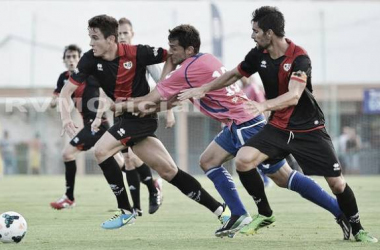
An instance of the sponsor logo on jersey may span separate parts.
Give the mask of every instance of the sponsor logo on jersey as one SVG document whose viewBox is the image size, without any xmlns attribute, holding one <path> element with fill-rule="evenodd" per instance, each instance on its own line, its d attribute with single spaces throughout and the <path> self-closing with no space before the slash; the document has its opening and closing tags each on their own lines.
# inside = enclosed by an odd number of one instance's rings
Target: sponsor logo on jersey
<svg viewBox="0 0 380 250">
<path fill-rule="evenodd" d="M 78 74 L 79 73 L 79 69 L 77 68 L 75 68 L 74 71 L 75 74 Z"/>
<path fill-rule="evenodd" d="M 260 67 L 265 68 L 268 66 L 266 64 L 268 63 L 264 60 L 262 61 L 261 62 L 261 63 Z"/>
<path fill-rule="evenodd" d="M 73 140 L 74 143 L 78 143 L 79 142 L 79 138 L 77 137 L 76 136 Z"/>
<path fill-rule="evenodd" d="M 124 68 L 128 70 L 132 68 L 133 67 L 133 63 L 130 61 L 123 63 Z"/>
<path fill-rule="evenodd" d="M 287 63 L 283 65 L 283 67 L 285 71 L 289 71 L 291 67 L 291 64 L 289 63 Z"/>
<path fill-rule="evenodd" d="M 341 169 L 339 163 L 335 163 L 333 166 L 333 170 L 335 171 L 339 171 Z"/>
<path fill-rule="evenodd" d="M 102 64 L 98 63 L 97 66 L 98 71 L 103 71 L 103 69 Z"/>
</svg>

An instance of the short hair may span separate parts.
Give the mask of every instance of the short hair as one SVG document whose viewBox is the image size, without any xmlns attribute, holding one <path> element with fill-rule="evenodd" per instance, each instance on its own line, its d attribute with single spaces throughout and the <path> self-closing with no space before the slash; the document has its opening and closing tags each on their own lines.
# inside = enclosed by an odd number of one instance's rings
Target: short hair
<svg viewBox="0 0 380 250">
<path fill-rule="evenodd" d="M 265 6 L 264 6 L 255 10 L 252 14 L 252 18 L 251 22 L 257 22 L 259 27 L 265 32 L 271 29 L 274 33 L 276 35 L 279 37 L 284 37 L 285 35 L 285 22 L 283 14 L 279 11 L 277 7 Z"/>
<path fill-rule="evenodd" d="M 80 47 L 74 44 L 71 44 L 69 45 L 64 48 L 63 59 L 65 59 L 65 54 L 66 56 L 67 51 L 77 51 L 79 55 L 80 58 L 81 54 L 82 51 Z"/>
<path fill-rule="evenodd" d="M 94 28 L 98 28 L 101 32 L 103 34 L 104 38 L 107 38 L 112 35 L 115 37 L 115 41 L 117 41 L 118 35 L 118 23 L 116 19 L 110 16 L 106 15 L 99 15 L 92 18 L 88 21 L 89 28 L 94 29 Z"/>
<path fill-rule="evenodd" d="M 194 48 L 195 53 L 198 53 L 200 48 L 201 43 L 200 36 L 198 30 L 194 27 L 190 25 L 180 25 L 171 30 L 169 30 L 169 34 L 168 39 L 169 41 L 178 40 L 180 46 L 186 49 L 190 46 L 193 46 Z"/>
<path fill-rule="evenodd" d="M 130 20 L 124 17 L 122 18 L 120 18 L 118 22 L 119 25 L 127 24 L 133 28 L 133 26 Z"/>
</svg>

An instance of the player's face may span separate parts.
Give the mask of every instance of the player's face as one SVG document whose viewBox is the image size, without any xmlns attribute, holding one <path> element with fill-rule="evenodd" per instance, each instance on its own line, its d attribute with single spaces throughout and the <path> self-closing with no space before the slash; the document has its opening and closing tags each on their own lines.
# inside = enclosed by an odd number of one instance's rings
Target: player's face
<svg viewBox="0 0 380 250">
<path fill-rule="evenodd" d="M 188 58 L 186 54 L 186 53 L 185 49 L 178 44 L 179 43 L 178 40 L 173 40 L 175 41 L 169 41 L 169 48 L 170 46 L 169 52 L 171 55 L 171 59 L 174 65 L 175 64 L 180 64 L 185 60 Z"/>
<path fill-rule="evenodd" d="M 128 24 L 122 24 L 118 26 L 118 42 L 121 43 L 126 44 L 130 44 L 132 43 L 132 39 L 134 35 L 134 33 L 131 26 Z"/>
<path fill-rule="evenodd" d="M 113 42 L 111 38 L 112 36 L 107 37 L 109 38 L 104 38 L 104 36 L 101 32 L 99 28 L 89 28 L 88 30 L 91 41 L 90 42 L 90 46 L 92 47 L 94 54 L 95 57 L 103 57 L 110 49 Z"/>
<path fill-rule="evenodd" d="M 257 22 L 253 22 L 252 27 L 252 38 L 256 43 L 256 47 L 259 49 L 267 49 L 270 45 L 270 43 L 271 41 L 266 32 L 265 32 L 260 28 L 259 27 Z"/>
<path fill-rule="evenodd" d="M 80 58 L 78 51 L 67 50 L 65 54 L 64 61 L 66 67 L 69 71 L 73 71 L 76 68 Z"/>
</svg>

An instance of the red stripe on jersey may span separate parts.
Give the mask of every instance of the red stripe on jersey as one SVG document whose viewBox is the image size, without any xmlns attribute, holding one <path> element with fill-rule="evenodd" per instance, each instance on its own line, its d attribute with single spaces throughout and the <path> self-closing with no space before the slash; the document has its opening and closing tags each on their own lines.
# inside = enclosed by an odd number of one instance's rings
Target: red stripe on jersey
<svg viewBox="0 0 380 250">
<path fill-rule="evenodd" d="M 324 125 L 321 125 L 317 127 L 305 130 L 295 130 L 285 129 L 281 127 L 274 125 L 276 124 L 269 123 L 272 125 L 277 128 L 281 129 L 282 130 L 295 132 L 300 133 L 304 133 L 316 130 L 321 129 L 325 127 Z"/>
<path fill-rule="evenodd" d="M 69 81 L 75 85 L 79 86 L 83 84 L 82 83 L 75 81 L 70 75 L 69 80 Z"/>
<path fill-rule="evenodd" d="M 120 140 L 120 142 L 125 146 L 127 146 L 127 144 L 131 138 L 132 137 L 127 137 Z"/>
<path fill-rule="evenodd" d="M 132 96 L 132 87 L 137 65 L 136 66 L 136 62 L 137 46 L 122 46 L 122 44 L 118 44 L 118 52 L 120 57 L 115 87 L 114 94 L 115 99 L 119 99 L 126 100 L 127 98 Z"/>
<path fill-rule="evenodd" d="M 237 67 L 238 72 L 242 75 L 246 77 L 250 77 L 250 74 L 249 74 L 242 69 L 241 66 L 241 62 Z"/>
</svg>

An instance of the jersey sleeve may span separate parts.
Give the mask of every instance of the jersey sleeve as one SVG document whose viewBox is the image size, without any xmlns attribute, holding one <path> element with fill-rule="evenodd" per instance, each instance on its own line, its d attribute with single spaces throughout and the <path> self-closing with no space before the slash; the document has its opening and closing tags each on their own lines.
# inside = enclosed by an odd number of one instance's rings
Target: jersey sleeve
<svg viewBox="0 0 380 250">
<path fill-rule="evenodd" d="M 153 79 L 156 83 L 158 83 L 160 79 L 162 71 L 161 67 L 158 65 L 149 65 L 148 67 L 147 65 L 147 70 L 149 73 L 149 74 Z"/>
<path fill-rule="evenodd" d="M 302 56 L 298 56 L 294 61 L 293 65 L 292 72 L 302 71 L 305 72 L 308 77 L 312 76 L 311 75 L 311 62 L 310 58 L 306 55 L 300 55 Z"/>
<path fill-rule="evenodd" d="M 76 85 L 79 85 L 86 81 L 87 79 L 93 72 L 94 67 L 95 63 L 94 57 L 90 55 L 90 51 L 89 51 L 82 56 L 79 62 L 77 67 L 71 75 L 69 79 L 70 79 L 70 81 Z"/>
<path fill-rule="evenodd" d="M 255 47 L 255 49 L 253 49 L 247 54 L 245 58 L 237 67 L 238 70 L 240 74 L 246 77 L 248 77 L 257 72 L 258 71 L 258 67 L 257 69 L 259 54 L 258 56 L 258 51 Z"/>
<path fill-rule="evenodd" d="M 182 70 L 178 69 L 174 71 L 167 76 L 166 79 L 158 83 L 156 87 L 157 90 L 163 99 L 168 100 L 170 99 L 188 86 L 185 79 L 184 73 Z"/>
<path fill-rule="evenodd" d="M 151 47 L 147 45 L 137 45 L 137 50 L 136 59 L 138 64 L 145 65 L 149 65 L 161 63 L 166 61 L 167 57 L 167 50 L 160 48 Z"/>
<path fill-rule="evenodd" d="M 64 85 L 64 79 L 65 81 L 64 74 L 61 74 L 58 79 L 57 82 L 56 88 L 54 90 L 53 94 L 55 95 L 59 95 Z"/>
</svg>

